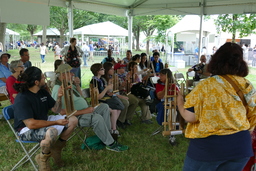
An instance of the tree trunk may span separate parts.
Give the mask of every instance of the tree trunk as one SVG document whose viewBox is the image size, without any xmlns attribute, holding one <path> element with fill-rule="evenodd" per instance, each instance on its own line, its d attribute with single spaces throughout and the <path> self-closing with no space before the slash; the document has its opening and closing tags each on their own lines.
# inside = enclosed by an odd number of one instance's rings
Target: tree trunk
<svg viewBox="0 0 256 171">
<path fill-rule="evenodd" d="M 149 44 L 150 40 L 147 40 L 146 43 L 146 53 L 149 54 Z"/>
<path fill-rule="evenodd" d="M 64 34 L 64 30 L 60 29 L 59 32 L 60 30 L 60 39 L 59 46 L 62 47 L 63 47 L 63 45 L 65 38 Z"/>
<path fill-rule="evenodd" d="M 140 29 L 141 28 L 137 27 L 135 36 L 136 42 L 136 51 L 140 51 L 139 40 L 140 33 Z"/>
<path fill-rule="evenodd" d="M 237 42 L 235 41 L 236 37 L 236 31 L 235 27 L 233 27 L 232 36 L 232 43 L 233 43 Z M 233 22 L 237 21 L 237 15 L 235 14 L 233 14 Z"/>
<path fill-rule="evenodd" d="M 133 35 L 132 40 L 132 49 L 135 49 L 135 45 L 134 40 L 135 39 Z"/>
<path fill-rule="evenodd" d="M 3 51 L 6 51 L 5 43 L 5 39 L 6 27 L 6 23 L 0 23 L 0 42 L 2 42 L 3 47 Z"/>
<path fill-rule="evenodd" d="M 46 26 L 42 26 L 43 31 L 42 38 L 42 44 L 43 42 L 46 46 Z"/>
</svg>

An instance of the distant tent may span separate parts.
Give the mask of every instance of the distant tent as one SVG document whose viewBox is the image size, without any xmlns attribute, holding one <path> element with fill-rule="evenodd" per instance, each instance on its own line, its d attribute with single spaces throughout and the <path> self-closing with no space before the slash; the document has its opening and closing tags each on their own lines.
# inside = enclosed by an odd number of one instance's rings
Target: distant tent
<svg viewBox="0 0 256 171">
<path fill-rule="evenodd" d="M 59 33 L 58 29 L 54 28 L 50 28 L 46 30 L 46 35 L 49 36 L 55 36 L 55 35 L 59 36 L 60 35 L 60 31 Z M 39 31 L 39 32 L 34 34 L 34 36 L 42 36 L 43 34 L 43 30 Z"/>
<path fill-rule="evenodd" d="M 77 29 L 73 31 L 73 34 L 76 35 L 78 34 L 98 36 L 110 36 L 119 37 L 128 36 L 128 30 L 125 29 L 109 21 L 106 22 L 105 22 L 94 24 L 88 25 Z"/>
<path fill-rule="evenodd" d="M 16 36 L 20 35 L 20 34 L 7 28 L 6 29 L 6 33 L 10 35 L 18 35 Z"/>
</svg>

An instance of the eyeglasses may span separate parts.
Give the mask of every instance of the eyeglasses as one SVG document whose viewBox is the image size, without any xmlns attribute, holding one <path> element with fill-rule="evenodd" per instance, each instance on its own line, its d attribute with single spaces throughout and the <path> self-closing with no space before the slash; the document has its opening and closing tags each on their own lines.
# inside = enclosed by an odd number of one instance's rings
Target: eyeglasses
<svg viewBox="0 0 256 171">
<path fill-rule="evenodd" d="M 16 67 L 24 68 L 24 65 L 20 65 L 22 66 L 18 66 Z"/>
<path fill-rule="evenodd" d="M 104 68 L 101 68 L 100 71 L 105 70 Z"/>
</svg>

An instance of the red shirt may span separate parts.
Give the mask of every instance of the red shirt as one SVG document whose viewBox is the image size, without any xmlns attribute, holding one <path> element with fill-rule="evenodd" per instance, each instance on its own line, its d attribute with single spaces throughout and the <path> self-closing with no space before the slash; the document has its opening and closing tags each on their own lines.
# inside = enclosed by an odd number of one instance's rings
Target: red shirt
<svg viewBox="0 0 256 171">
<path fill-rule="evenodd" d="M 164 90 L 165 86 L 165 84 L 163 84 L 157 83 L 156 86 L 156 94 L 159 92 Z M 175 85 L 177 84 L 172 84 L 171 89 L 170 91 L 169 89 L 168 95 L 174 95 L 174 91 L 171 90 L 174 90 L 175 86 L 176 88 L 176 95 L 179 91 L 179 88 Z"/>
<path fill-rule="evenodd" d="M 8 77 L 6 81 L 6 88 L 11 102 L 13 105 L 14 101 L 13 94 L 18 94 L 18 92 L 13 88 L 14 82 L 15 84 L 16 78 L 15 77 L 11 75 L 11 76 Z"/>
</svg>

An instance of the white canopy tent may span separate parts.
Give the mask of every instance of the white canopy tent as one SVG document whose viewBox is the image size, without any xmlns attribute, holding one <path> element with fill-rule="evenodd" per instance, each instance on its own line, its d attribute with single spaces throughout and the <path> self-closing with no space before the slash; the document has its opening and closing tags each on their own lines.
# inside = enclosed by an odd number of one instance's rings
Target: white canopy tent
<svg viewBox="0 0 256 171">
<path fill-rule="evenodd" d="M 15 45 L 19 38 L 20 34 L 7 28 L 6 27 L 6 31 L 5 36 L 6 34 L 5 38 L 7 45 L 5 46 L 7 46 L 11 44 L 12 44 L 12 49 L 16 48 L 15 47 Z M 12 36 L 12 43 L 10 40 L 10 36 Z"/>
<path fill-rule="evenodd" d="M 216 32 L 216 28 L 212 19 L 207 21 L 205 21 L 203 22 L 203 26 L 200 30 L 200 17 L 196 15 L 186 15 L 184 18 L 175 25 L 166 31 L 166 36 L 168 39 L 171 35 L 172 47 L 172 53 L 173 51 L 174 53 L 174 34 L 176 34 L 176 37 L 177 41 L 182 41 L 190 39 L 192 39 L 196 40 L 196 34 L 199 34 L 199 36 L 201 31 L 203 33 L 201 34 L 205 37 L 209 35 L 211 32 L 211 34 L 215 34 Z M 167 38 L 166 40 L 166 45 L 167 43 Z M 173 56 L 173 52 L 172 54 L 172 58 Z"/>
<path fill-rule="evenodd" d="M 111 22 L 107 21 L 108 22 L 104 22 L 95 24 L 88 25 L 77 29 L 73 31 L 74 36 L 75 35 L 79 35 L 78 34 L 82 36 L 82 42 L 84 42 L 84 36 L 93 37 L 107 37 L 108 39 L 111 37 L 118 37 L 123 39 L 122 43 L 124 40 L 125 36 L 128 36 L 128 30 L 125 29 Z"/>
</svg>

